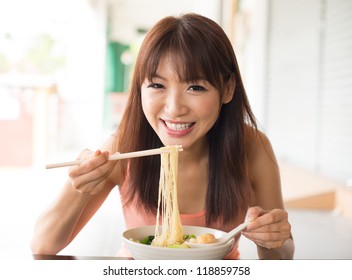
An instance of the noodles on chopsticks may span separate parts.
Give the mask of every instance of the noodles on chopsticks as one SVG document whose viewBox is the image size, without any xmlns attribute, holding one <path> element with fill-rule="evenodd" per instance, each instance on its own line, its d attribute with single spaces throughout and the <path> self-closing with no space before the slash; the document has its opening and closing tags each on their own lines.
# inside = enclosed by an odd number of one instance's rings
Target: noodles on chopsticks
<svg viewBox="0 0 352 280">
<path fill-rule="evenodd" d="M 164 149 L 170 149 L 170 152 L 166 153 L 161 153 L 161 162 L 160 175 L 158 199 L 158 206 L 156 220 L 155 237 L 151 245 L 157 246 L 161 246 L 163 247 L 183 243 L 183 235 L 184 235 L 179 212 L 177 194 L 178 163 L 178 154 L 179 152 L 177 146 L 168 146 Z M 159 227 L 160 215 L 161 213 L 161 223 L 162 227 L 160 233 Z"/>
</svg>

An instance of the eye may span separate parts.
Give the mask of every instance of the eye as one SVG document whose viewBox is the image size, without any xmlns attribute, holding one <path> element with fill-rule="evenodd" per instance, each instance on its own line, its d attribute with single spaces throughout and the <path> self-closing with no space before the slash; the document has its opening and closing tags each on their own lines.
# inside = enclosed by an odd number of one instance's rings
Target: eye
<svg viewBox="0 0 352 280">
<path fill-rule="evenodd" d="M 152 83 L 148 84 L 147 88 L 160 89 L 164 88 L 165 87 L 161 84 L 157 83 Z"/>
<path fill-rule="evenodd" d="M 193 85 L 189 87 L 189 90 L 194 91 L 206 91 L 206 90 L 203 86 L 197 85 Z"/>
</svg>

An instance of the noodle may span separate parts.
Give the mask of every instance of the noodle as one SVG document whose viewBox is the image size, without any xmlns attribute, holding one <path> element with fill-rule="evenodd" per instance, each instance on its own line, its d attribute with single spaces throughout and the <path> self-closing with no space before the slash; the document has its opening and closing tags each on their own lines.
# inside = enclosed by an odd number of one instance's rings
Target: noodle
<svg viewBox="0 0 352 280">
<path fill-rule="evenodd" d="M 177 195 L 177 186 L 178 164 L 178 146 L 169 146 L 163 148 L 171 151 L 166 153 L 161 153 L 161 162 L 160 175 L 158 199 L 158 206 L 156 220 L 155 237 L 151 245 L 157 246 L 161 246 L 163 247 L 183 243 L 183 230 L 179 213 Z M 159 231 L 160 211 L 162 216 L 161 219 L 162 229 L 160 234 Z"/>
</svg>

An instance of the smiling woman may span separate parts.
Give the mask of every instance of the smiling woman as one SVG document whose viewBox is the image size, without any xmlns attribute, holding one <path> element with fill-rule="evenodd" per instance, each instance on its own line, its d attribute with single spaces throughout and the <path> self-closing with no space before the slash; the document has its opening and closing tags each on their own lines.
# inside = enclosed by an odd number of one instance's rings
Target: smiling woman
<svg viewBox="0 0 352 280">
<path fill-rule="evenodd" d="M 181 144 L 185 150 L 182 155 L 181 162 L 187 154 L 196 164 L 190 164 L 186 170 L 182 170 L 183 174 L 188 174 L 192 169 L 199 177 L 193 175 L 192 182 L 193 187 L 188 189 L 189 181 L 180 182 L 180 193 L 191 192 L 194 207 L 192 211 L 203 211 L 206 203 L 210 203 L 211 211 L 207 212 L 207 221 L 216 220 L 221 217 L 228 222 L 240 217 L 251 198 L 251 189 L 246 183 L 241 190 L 220 183 L 232 180 L 239 182 L 244 180 L 244 166 L 243 161 L 248 145 L 244 142 L 245 122 L 256 129 L 254 117 L 251 113 L 231 44 L 224 32 L 216 23 L 204 17 L 190 14 L 179 18 L 168 17 L 158 22 L 148 33 L 140 49 L 134 70 L 134 75 L 131 85 L 130 100 L 122 120 L 116 145 L 119 150 L 137 150 L 152 146 Z M 140 193 L 142 201 L 148 192 L 153 193 L 155 177 L 140 173 L 139 168 L 133 168 L 128 171 L 133 173 L 133 182 L 130 186 L 132 194 L 144 185 L 149 191 Z M 205 200 L 207 192 L 207 184 L 209 184 L 208 194 L 212 193 L 216 197 L 222 201 L 222 207 L 217 206 L 211 195 Z M 154 195 L 148 195 L 150 210 L 154 209 Z M 218 168 L 229 162 L 229 174 Z M 237 203 L 233 203 L 232 196 L 238 196 Z M 154 163 L 144 163 L 157 169 Z M 180 211 L 190 211 L 189 205 Z M 208 172 L 213 181 L 209 181 L 206 177 Z M 131 161 L 130 167 L 139 164 Z M 228 187 L 228 193 L 220 190 Z M 135 141 L 126 141 L 132 137 Z M 230 170 L 231 164 L 236 169 Z M 181 169 L 188 165 L 180 165 Z M 233 157 L 233 153 L 240 155 Z M 190 199 L 182 195 L 185 200 Z M 127 116 L 134 115 L 133 119 Z M 218 176 L 224 176 L 221 180 Z"/>
<path fill-rule="evenodd" d="M 217 228 L 230 230 L 241 222 L 248 207 L 254 203 L 262 207 L 251 208 L 248 212 L 250 219 L 259 216 L 264 216 L 259 220 L 273 219 L 282 229 L 272 241 L 258 239 L 261 226 L 268 225 L 269 220 L 260 224 L 253 223 L 245 230 L 249 233 L 252 226 L 252 233 L 245 235 L 257 244 L 260 257 L 267 258 L 291 258 L 293 253 L 293 244 L 290 238 L 290 227 L 282 201 L 277 164 L 268 139 L 257 130 L 256 122 L 249 105 L 233 49 L 226 35 L 216 23 L 202 16 L 191 14 L 187 14 L 177 18 L 168 17 L 161 20 L 149 31 L 141 47 L 135 66 L 128 105 L 115 143 L 119 150 L 131 150 L 160 145 L 181 144 L 184 148 L 179 163 L 179 207 L 182 221 L 186 221 L 186 215 L 204 213 L 202 225 L 211 225 Z M 121 191 L 125 207 L 125 213 L 129 213 L 134 208 L 140 208 L 133 203 L 136 197 L 143 203 L 147 213 L 155 211 L 155 179 L 152 174 L 157 170 L 158 162 L 147 158 L 145 162 L 131 162 L 121 165 L 123 174 L 127 174 L 134 179 L 122 182 Z M 262 246 L 267 243 L 266 247 L 277 247 L 281 249 L 269 251 Z M 141 225 L 138 223 L 127 223 L 129 227 Z M 142 210 L 137 210 L 138 215 L 145 217 Z M 231 255 L 236 258 L 236 245 Z M 196 220 L 189 219 L 189 223 L 194 224 Z M 278 212 L 269 210 L 279 208 Z M 269 223 L 269 228 L 276 228 Z M 262 166 L 268 167 L 263 171 Z M 133 130 L 126 130 L 132 126 Z"/>
<path fill-rule="evenodd" d="M 199 139 L 206 134 L 214 124 L 218 118 L 221 106 L 219 91 L 207 81 L 199 78 L 194 81 L 180 81 L 179 74 L 172 66 L 173 57 L 167 56 L 163 56 L 161 60 L 155 76 L 150 80 L 146 79 L 142 85 L 142 105 L 146 118 L 163 143 L 170 145 L 181 143 L 184 148 L 190 148 Z"/>
<path fill-rule="evenodd" d="M 120 125 L 113 136 L 104 143 L 100 151 L 83 150 L 78 159 L 85 159 L 82 163 L 69 169 L 69 177 L 58 197 L 37 221 L 31 249 L 36 253 L 58 253 L 71 242 L 101 206 L 113 189 L 117 187 L 120 192 L 124 217 L 128 229 L 155 226 L 161 213 L 163 225 L 169 225 L 171 230 L 161 234 L 161 244 L 169 237 L 172 243 L 182 238 L 181 226 L 195 226 L 222 232 L 229 231 L 242 223 L 245 218 L 250 222 L 242 234 L 257 245 L 259 259 L 292 258 L 294 249 L 287 212 L 283 208 L 279 172 L 274 153 L 266 136 L 257 129 L 256 121 L 250 107 L 241 77 L 233 47 L 225 33 L 213 20 L 197 14 L 186 14 L 176 17 L 170 16 L 160 20 L 148 32 L 141 46 L 135 65 L 127 103 Z M 183 146 L 183 152 L 178 155 L 178 162 L 172 161 L 173 177 L 173 185 L 177 183 L 177 189 L 173 188 L 165 202 L 172 204 L 173 214 L 166 208 L 158 209 L 160 169 L 164 162 L 154 156 L 109 162 L 109 154 L 146 150 L 175 144 Z M 230 245 L 213 247 L 219 250 L 214 258 L 238 259 L 240 255 L 238 250 L 239 236 L 235 236 Z M 125 246 L 119 253 L 120 257 L 131 255 Z M 131 246 L 149 248 L 153 247 L 131 242 Z M 192 257 L 203 257 L 200 253 Z M 156 247 L 157 250 L 169 249 Z M 177 208 L 180 214 L 178 221 Z"/>
</svg>

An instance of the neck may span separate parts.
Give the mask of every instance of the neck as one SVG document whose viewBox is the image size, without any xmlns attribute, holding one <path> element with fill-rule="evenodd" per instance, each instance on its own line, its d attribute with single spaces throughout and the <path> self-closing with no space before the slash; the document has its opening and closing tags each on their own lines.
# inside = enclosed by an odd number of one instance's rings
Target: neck
<svg viewBox="0 0 352 280">
<path fill-rule="evenodd" d="M 208 162 L 209 151 L 208 144 L 205 140 L 203 142 L 195 144 L 189 147 L 185 147 L 183 151 L 179 153 L 179 168 L 183 166 L 189 166 L 187 165 L 197 164 L 201 163 Z"/>
</svg>

